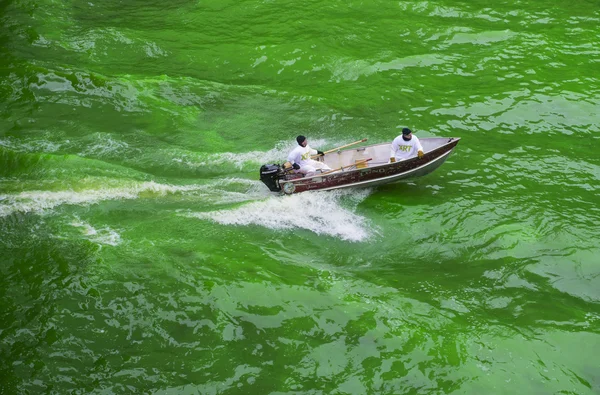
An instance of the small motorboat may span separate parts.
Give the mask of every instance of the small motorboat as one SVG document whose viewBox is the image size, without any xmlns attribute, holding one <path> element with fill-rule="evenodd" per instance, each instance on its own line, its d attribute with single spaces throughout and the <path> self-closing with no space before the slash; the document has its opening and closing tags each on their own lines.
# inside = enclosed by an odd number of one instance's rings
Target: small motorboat
<svg viewBox="0 0 600 395">
<path fill-rule="evenodd" d="M 439 138 L 419 138 L 425 155 L 421 158 L 415 157 L 395 162 L 390 162 L 391 143 L 375 144 L 358 148 L 329 150 L 323 155 L 315 159 L 323 162 L 333 169 L 307 177 L 302 174 L 296 173 L 288 162 L 283 165 L 275 164 L 267 164 L 260 167 L 260 179 L 271 191 L 290 194 L 313 190 L 329 190 L 353 187 L 370 187 L 426 175 L 442 165 L 457 145 L 461 138 Z M 347 145 L 344 148 L 367 140 L 364 139 Z"/>
</svg>

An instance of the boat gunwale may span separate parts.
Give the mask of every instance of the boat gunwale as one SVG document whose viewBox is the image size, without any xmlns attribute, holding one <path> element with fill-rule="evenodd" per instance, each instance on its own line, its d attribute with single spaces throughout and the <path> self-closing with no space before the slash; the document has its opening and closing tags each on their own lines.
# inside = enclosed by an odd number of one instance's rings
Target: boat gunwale
<svg viewBox="0 0 600 395">
<path fill-rule="evenodd" d="M 364 171 L 365 169 L 382 168 L 385 166 L 391 167 L 397 167 L 406 163 L 412 160 L 418 160 L 418 157 L 413 157 L 408 159 L 391 163 L 380 164 L 366 168 L 357 168 L 346 171 L 343 170 L 324 175 L 318 174 L 308 177 L 302 177 L 288 180 L 284 179 L 280 179 L 280 184 L 288 183 L 292 183 L 296 184 L 302 182 L 311 181 L 315 178 L 320 178 L 324 181 L 339 175 L 350 176 L 355 172 Z M 437 147 L 432 150 L 425 153 L 425 155 L 435 152 L 446 147 L 451 144 L 457 144 L 461 137 L 430 137 L 428 138 L 423 138 L 420 140 L 431 139 L 449 139 L 446 143 Z M 371 147 L 386 145 L 390 145 L 390 143 L 379 143 L 366 146 L 338 151 L 341 152 L 345 152 L 364 149 Z M 422 166 L 418 166 L 416 169 L 420 169 L 426 165 L 435 161 L 444 155 L 443 154 L 426 162 Z M 383 179 L 396 176 L 403 173 L 400 173 L 390 176 L 380 178 Z M 334 189 L 334 187 L 326 187 L 318 190 Z M 361 181 L 361 182 L 351 184 L 354 185 L 358 185 L 366 181 Z M 415 170 L 414 168 L 404 173 Z M 449 152 L 452 152 L 452 148 Z"/>
<path fill-rule="evenodd" d="M 383 180 L 390 179 L 397 177 L 401 177 L 411 173 L 415 173 L 422 169 L 443 159 L 443 161 L 452 153 L 453 149 L 452 149 L 436 157 L 432 160 L 425 163 L 420 166 L 402 173 L 392 174 L 394 175 L 385 176 L 371 180 L 360 181 L 358 182 L 341 184 L 337 186 L 327 187 L 314 190 L 325 191 L 344 188 L 349 187 L 356 187 L 367 186 L 370 184 L 375 184 Z M 441 164 L 435 167 L 435 168 L 439 167 Z"/>
</svg>

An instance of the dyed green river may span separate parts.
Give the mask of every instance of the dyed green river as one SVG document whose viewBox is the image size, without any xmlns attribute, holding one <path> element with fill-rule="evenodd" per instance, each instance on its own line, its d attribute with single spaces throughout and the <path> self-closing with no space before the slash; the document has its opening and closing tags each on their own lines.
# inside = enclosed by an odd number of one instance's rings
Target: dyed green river
<svg viewBox="0 0 600 395">
<path fill-rule="evenodd" d="M 0 394 L 121 394 L 600 394 L 600 5 L 597 0 L 548 1 L 312 1 L 0 0 Z M 299 133 L 308 136 L 311 146 L 325 151 L 367 137 L 370 143 L 391 142 L 407 126 L 419 137 L 461 137 L 461 142 L 445 164 L 425 178 L 374 188 L 275 196 L 257 179 L 261 164 L 284 162 Z"/>
</svg>

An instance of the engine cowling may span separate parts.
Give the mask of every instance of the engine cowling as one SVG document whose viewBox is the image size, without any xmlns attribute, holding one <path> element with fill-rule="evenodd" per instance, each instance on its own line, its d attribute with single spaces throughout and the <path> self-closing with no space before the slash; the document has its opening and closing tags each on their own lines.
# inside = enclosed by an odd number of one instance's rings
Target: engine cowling
<svg viewBox="0 0 600 395">
<path fill-rule="evenodd" d="M 281 191 L 281 187 L 279 183 L 280 176 L 282 175 L 282 169 L 280 165 L 276 164 L 267 164 L 261 166 L 260 171 L 260 179 L 271 191 L 276 192 Z"/>
</svg>

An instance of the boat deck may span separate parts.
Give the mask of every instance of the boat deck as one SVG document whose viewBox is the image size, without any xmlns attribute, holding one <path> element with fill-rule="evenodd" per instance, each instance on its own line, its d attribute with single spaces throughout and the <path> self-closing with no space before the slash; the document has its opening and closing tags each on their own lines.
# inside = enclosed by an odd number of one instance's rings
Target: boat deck
<svg viewBox="0 0 600 395">
<path fill-rule="evenodd" d="M 332 169 L 349 166 L 356 163 L 358 161 L 371 158 L 371 160 L 366 163 L 366 167 L 374 167 L 388 164 L 390 159 L 391 149 L 391 143 L 384 143 L 329 153 L 320 159 Z M 448 143 L 449 138 L 422 138 L 420 141 L 425 153 L 433 150 Z"/>
</svg>

